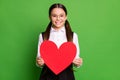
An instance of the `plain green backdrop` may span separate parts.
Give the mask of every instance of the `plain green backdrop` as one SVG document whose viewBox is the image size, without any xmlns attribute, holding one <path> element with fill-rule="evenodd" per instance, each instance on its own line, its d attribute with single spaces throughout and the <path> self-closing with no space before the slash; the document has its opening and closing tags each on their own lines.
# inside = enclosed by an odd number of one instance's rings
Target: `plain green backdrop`
<svg viewBox="0 0 120 80">
<path fill-rule="evenodd" d="M 0 80 L 38 80 L 39 78 L 40 73 L 41 69 L 37 67 L 36 68 L 35 62 L 37 51 L 38 38 L 40 33 L 44 31 L 49 22 L 48 13 L 48 9 L 52 3 L 61 3 L 65 5 L 68 11 L 68 19 L 71 25 L 72 30 L 78 34 L 80 47 L 81 51 L 80 55 L 83 59 L 84 62 L 81 68 L 75 68 L 75 74 L 76 80 L 120 80 L 120 27 L 120 1 L 118 0 L 0 0 Z"/>
</svg>

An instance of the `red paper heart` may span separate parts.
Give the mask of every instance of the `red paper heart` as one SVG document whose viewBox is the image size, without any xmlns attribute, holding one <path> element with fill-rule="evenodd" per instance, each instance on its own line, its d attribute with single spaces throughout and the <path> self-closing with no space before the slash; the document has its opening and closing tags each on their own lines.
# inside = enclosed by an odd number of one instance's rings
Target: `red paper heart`
<svg viewBox="0 0 120 80">
<path fill-rule="evenodd" d="M 72 62 L 76 54 L 76 46 L 71 42 L 66 42 L 61 45 L 59 49 L 54 42 L 50 41 L 45 41 L 41 44 L 40 49 L 41 57 L 42 57 L 46 65 L 57 75 L 58 74 L 68 67 Z"/>
</svg>

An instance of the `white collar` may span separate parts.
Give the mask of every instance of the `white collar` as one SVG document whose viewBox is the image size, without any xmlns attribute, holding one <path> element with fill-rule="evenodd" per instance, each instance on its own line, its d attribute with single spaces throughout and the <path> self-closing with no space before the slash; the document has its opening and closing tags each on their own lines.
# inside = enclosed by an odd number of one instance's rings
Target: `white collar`
<svg viewBox="0 0 120 80">
<path fill-rule="evenodd" d="M 51 25 L 51 30 L 49 31 L 54 32 L 60 32 L 58 31 L 62 32 L 65 32 L 65 26 L 64 26 L 58 30 L 54 29 Z"/>
</svg>

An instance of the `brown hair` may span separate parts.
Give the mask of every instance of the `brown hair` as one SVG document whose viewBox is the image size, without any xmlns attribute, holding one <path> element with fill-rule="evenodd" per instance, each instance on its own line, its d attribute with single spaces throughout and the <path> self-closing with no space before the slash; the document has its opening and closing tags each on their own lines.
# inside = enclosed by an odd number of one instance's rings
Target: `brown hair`
<svg viewBox="0 0 120 80">
<path fill-rule="evenodd" d="M 65 27 L 66 31 L 67 41 L 72 41 L 73 39 L 73 32 L 72 31 L 69 23 L 67 19 L 65 22 Z M 55 8 L 59 8 L 63 9 L 66 15 L 67 15 L 67 10 L 64 5 L 63 5 L 59 3 L 55 3 L 57 4 L 53 4 L 49 9 L 49 17 L 51 15 L 51 11 Z M 47 27 L 45 32 L 43 34 L 43 40 L 48 40 L 49 39 L 50 31 L 52 23 L 51 21 L 50 21 Z"/>
</svg>

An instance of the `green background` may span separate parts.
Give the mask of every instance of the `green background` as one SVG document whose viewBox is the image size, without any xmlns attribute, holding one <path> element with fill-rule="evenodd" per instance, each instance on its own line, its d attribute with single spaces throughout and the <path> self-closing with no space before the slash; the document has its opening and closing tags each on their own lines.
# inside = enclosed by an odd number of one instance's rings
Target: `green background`
<svg viewBox="0 0 120 80">
<path fill-rule="evenodd" d="M 84 62 L 82 67 L 78 68 L 75 68 L 75 74 L 76 80 L 120 80 L 120 27 L 120 1 L 118 0 L 0 0 L 0 80 L 38 80 L 40 73 L 41 69 L 35 66 L 35 60 L 37 52 L 38 37 L 40 33 L 40 32 L 44 31 L 49 22 L 48 13 L 48 8 L 49 8 L 51 4 L 58 2 L 62 3 L 67 7 L 68 11 L 68 19 L 70 23 L 73 30 L 74 31 L 78 34 L 80 47 L 81 51 L 81 55 L 80 55 L 83 59 Z"/>
</svg>

